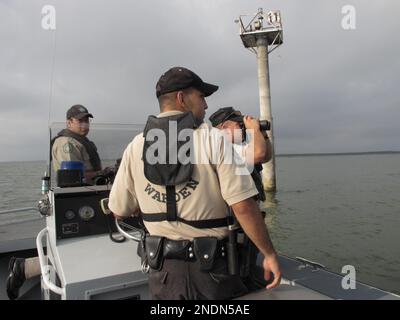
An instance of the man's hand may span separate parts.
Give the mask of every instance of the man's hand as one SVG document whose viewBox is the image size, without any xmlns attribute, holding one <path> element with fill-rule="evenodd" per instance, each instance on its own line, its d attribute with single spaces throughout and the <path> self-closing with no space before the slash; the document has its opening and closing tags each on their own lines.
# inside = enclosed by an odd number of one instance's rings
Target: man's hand
<svg viewBox="0 0 400 320">
<path fill-rule="evenodd" d="M 265 131 L 260 131 L 260 124 L 258 119 L 250 116 L 244 116 L 243 121 L 246 129 L 253 130 L 250 136 L 251 136 L 249 143 L 253 143 L 253 152 L 246 156 L 246 162 L 252 165 L 260 163 L 265 163 L 271 159 L 271 145 L 269 140 L 264 137 Z"/>
<path fill-rule="evenodd" d="M 280 284 L 281 278 L 281 273 L 279 264 L 276 253 L 273 255 L 264 258 L 263 264 L 264 272 L 264 278 L 268 281 L 271 277 L 270 273 L 272 272 L 274 278 L 273 282 L 266 287 L 267 289 L 271 289 L 276 287 Z"/>
<path fill-rule="evenodd" d="M 112 213 L 114 218 L 120 221 L 121 221 L 127 218 L 126 216 L 122 216 L 114 213 Z"/>
<path fill-rule="evenodd" d="M 115 169 L 112 167 L 107 167 L 102 170 L 101 170 L 99 174 L 103 175 L 107 177 L 110 177 L 115 175 Z"/>
<path fill-rule="evenodd" d="M 243 119 L 244 124 L 246 129 L 252 129 L 256 131 L 259 131 L 260 129 L 260 125 L 259 120 L 250 116 L 244 116 Z"/>
</svg>

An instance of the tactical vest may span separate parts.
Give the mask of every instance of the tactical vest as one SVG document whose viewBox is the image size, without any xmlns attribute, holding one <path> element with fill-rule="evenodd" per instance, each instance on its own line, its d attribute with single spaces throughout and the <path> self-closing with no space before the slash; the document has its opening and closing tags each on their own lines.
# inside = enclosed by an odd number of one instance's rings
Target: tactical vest
<svg viewBox="0 0 400 320">
<path fill-rule="evenodd" d="M 101 170 L 101 161 L 98 153 L 95 144 L 86 137 L 75 133 L 67 129 L 63 129 L 58 133 L 56 137 L 51 140 L 50 149 L 50 156 L 52 159 L 52 153 L 51 151 L 54 143 L 57 138 L 62 137 L 70 137 L 75 139 L 83 145 L 89 156 L 89 162 L 90 162 L 92 166 L 94 171 L 98 171 Z"/>
<path fill-rule="evenodd" d="M 177 185 L 184 183 L 190 180 L 192 176 L 194 165 L 191 160 L 186 163 L 182 164 L 177 156 L 180 149 L 187 141 L 180 141 L 178 138 L 181 131 L 185 129 L 191 129 L 191 132 L 198 127 L 192 113 L 188 112 L 159 118 L 153 116 L 149 116 L 143 133 L 144 139 L 144 144 L 142 158 L 144 165 L 144 174 L 147 180 L 154 184 L 166 187 L 166 198 L 167 208 L 166 212 L 158 213 L 142 213 L 143 220 L 149 222 L 172 221 L 178 221 L 196 228 L 216 228 L 226 226 L 231 222 L 226 218 L 199 220 L 188 220 L 182 219 L 177 211 L 176 198 L 175 189 Z M 157 129 L 162 131 L 166 138 L 166 148 L 165 163 L 149 163 L 147 156 L 148 151 L 157 140 L 150 138 L 149 132 L 153 129 Z M 187 159 L 191 157 L 190 152 L 191 148 L 189 148 L 186 154 Z M 177 128 L 177 132 L 170 132 L 169 127 Z M 175 150 L 176 154 L 170 154 L 170 150 Z M 171 122 L 176 122 L 176 126 L 171 124 Z M 193 135 L 190 139 L 193 143 Z"/>
</svg>

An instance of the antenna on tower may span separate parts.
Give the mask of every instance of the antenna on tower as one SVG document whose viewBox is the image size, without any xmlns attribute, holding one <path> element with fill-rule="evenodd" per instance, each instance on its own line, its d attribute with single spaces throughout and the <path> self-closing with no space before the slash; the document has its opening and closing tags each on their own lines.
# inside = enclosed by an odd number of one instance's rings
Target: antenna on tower
<svg viewBox="0 0 400 320">
<path fill-rule="evenodd" d="M 271 108 L 270 81 L 268 55 L 283 43 L 283 31 L 280 11 L 276 10 L 265 13 L 261 7 L 256 14 L 248 15 L 240 15 L 235 22 L 239 24 L 240 30 L 240 36 L 244 47 L 257 55 L 259 88 L 260 106 L 260 120 L 268 120 L 271 124 L 271 130 L 267 133 L 272 147 L 272 156 L 270 161 L 263 165 L 263 169 L 262 174 L 264 187 L 266 191 L 276 191 L 275 159 L 273 125 L 273 120 Z"/>
</svg>

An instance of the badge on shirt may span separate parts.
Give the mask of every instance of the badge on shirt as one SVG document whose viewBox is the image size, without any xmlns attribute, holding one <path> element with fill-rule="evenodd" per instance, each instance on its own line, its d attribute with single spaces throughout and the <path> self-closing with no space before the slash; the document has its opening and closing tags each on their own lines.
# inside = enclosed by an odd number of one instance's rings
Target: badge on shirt
<svg viewBox="0 0 400 320">
<path fill-rule="evenodd" d="M 73 147 L 71 143 L 68 143 L 64 144 L 63 148 L 63 152 L 65 153 L 69 153 L 68 154 L 72 152 Z"/>
</svg>

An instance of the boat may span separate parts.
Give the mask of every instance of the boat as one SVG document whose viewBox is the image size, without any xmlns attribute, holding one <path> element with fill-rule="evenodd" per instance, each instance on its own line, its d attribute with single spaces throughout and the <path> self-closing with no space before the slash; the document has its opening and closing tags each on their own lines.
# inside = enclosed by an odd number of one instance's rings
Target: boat
<svg viewBox="0 0 400 320">
<path fill-rule="evenodd" d="M 22 210 L 38 210 L 37 219 L 4 225 L 0 225 L 0 281 L 4 284 L 9 272 L 8 265 L 10 257 L 39 257 L 41 276 L 27 280 L 21 288 L 19 300 L 145 300 L 150 299 L 148 284 L 147 267 L 137 254 L 138 241 L 142 235 L 135 219 L 120 223 L 108 214 L 105 203 L 111 188 L 111 184 L 69 187 L 56 187 L 54 182 L 55 172 L 50 177 L 52 187 L 40 200 L 37 208 L 26 208 L 9 210 L 8 212 Z M 281 285 L 272 290 L 260 289 L 238 298 L 238 300 L 330 300 L 334 299 L 347 300 L 400 300 L 400 296 L 354 280 L 348 287 L 346 275 L 330 272 L 320 263 L 303 258 L 278 255 L 283 275 Z M 105 159 L 110 163 L 120 157 L 126 145 L 143 127 L 132 125 L 94 125 L 91 129 L 96 145 L 107 155 Z M 59 128 L 65 124 L 60 123 L 51 125 L 50 139 Z M 0 293 L 0 299 L 8 299 L 4 285 Z M 120 143 L 111 143 L 111 136 L 117 137 Z M 261 267 L 262 257 L 259 253 L 257 264 Z"/>
</svg>

